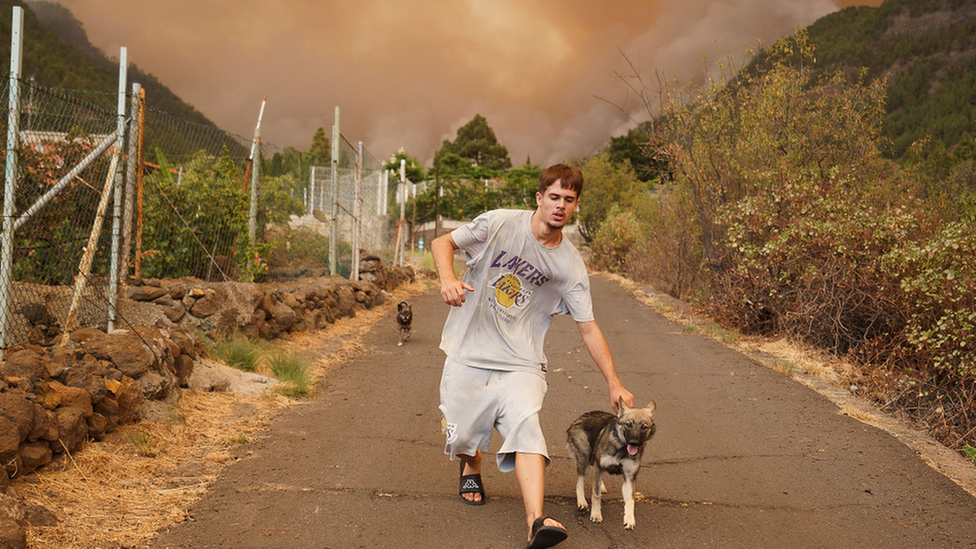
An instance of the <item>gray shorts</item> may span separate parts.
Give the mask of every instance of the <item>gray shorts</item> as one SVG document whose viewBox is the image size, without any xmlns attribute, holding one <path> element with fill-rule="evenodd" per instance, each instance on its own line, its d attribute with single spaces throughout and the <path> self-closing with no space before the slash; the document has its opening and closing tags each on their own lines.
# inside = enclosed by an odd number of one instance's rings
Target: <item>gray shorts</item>
<svg viewBox="0 0 976 549">
<path fill-rule="evenodd" d="M 530 372 L 488 370 L 464 365 L 446 358 L 440 386 L 440 409 L 444 417 L 443 424 L 446 440 L 445 453 L 453 459 L 458 454 L 475 455 L 477 450 L 488 451 L 492 428 L 497 429 L 504 443 L 495 458 L 500 472 L 514 471 L 516 452 L 539 454 L 545 456 L 547 466 L 550 461 L 538 416 L 547 390 L 547 382 L 540 376 Z"/>
</svg>

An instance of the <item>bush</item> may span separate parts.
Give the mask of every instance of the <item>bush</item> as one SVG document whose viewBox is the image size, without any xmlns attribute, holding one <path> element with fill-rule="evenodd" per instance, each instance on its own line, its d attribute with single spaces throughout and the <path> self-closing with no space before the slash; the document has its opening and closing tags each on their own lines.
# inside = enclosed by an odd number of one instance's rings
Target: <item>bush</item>
<svg viewBox="0 0 976 549">
<path fill-rule="evenodd" d="M 919 243 L 912 243 L 891 253 L 885 258 L 886 268 L 900 278 L 901 306 L 907 314 L 905 334 L 909 347 L 936 367 L 963 376 L 976 376 L 976 231 L 969 224 L 953 223 L 945 226 L 931 238 Z"/>
<path fill-rule="evenodd" d="M 636 245 L 641 239 L 645 231 L 633 212 L 625 210 L 615 203 L 609 210 L 595 235 L 591 244 L 592 256 L 591 260 L 595 268 L 607 270 L 611 272 L 628 272 L 627 265 Z"/>
</svg>

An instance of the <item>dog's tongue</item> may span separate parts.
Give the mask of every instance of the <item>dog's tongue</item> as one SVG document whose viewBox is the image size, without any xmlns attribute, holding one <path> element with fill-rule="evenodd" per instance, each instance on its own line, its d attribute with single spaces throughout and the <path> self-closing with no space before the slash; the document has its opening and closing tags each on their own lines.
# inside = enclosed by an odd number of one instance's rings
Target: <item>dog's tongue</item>
<svg viewBox="0 0 976 549">
<path fill-rule="evenodd" d="M 635 456 L 638 452 L 638 446 L 634 444 L 628 444 L 627 447 L 627 451 L 630 456 Z"/>
</svg>

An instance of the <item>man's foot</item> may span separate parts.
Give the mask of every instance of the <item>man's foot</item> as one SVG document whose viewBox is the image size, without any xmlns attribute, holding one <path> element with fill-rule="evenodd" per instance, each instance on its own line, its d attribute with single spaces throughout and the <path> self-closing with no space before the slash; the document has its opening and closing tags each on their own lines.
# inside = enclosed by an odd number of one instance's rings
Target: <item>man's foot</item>
<svg viewBox="0 0 976 549">
<path fill-rule="evenodd" d="M 568 536 L 566 529 L 557 521 L 549 517 L 539 517 L 533 521 L 529 533 L 526 549 L 538 549 L 552 547 L 564 541 Z"/>
<path fill-rule="evenodd" d="M 481 455 L 480 451 L 474 457 L 462 456 L 458 456 L 461 462 L 460 471 L 459 495 L 468 505 L 483 505 L 485 502 L 485 492 L 480 474 L 481 464 Z"/>
</svg>

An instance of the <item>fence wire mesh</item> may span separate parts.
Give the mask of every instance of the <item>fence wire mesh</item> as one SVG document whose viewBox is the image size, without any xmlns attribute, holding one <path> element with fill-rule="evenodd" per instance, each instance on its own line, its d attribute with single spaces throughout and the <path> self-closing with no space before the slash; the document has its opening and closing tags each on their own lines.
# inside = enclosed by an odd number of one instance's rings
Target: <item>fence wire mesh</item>
<svg viewBox="0 0 976 549">
<path fill-rule="evenodd" d="M 354 248 L 389 257 L 393 254 L 383 166 L 365 149 L 362 154 L 344 137 L 340 137 L 334 162 L 318 153 L 260 142 L 252 155 L 252 139 L 178 118 L 127 96 L 127 117 L 131 117 L 125 143 L 117 148 L 117 94 L 50 89 L 22 80 L 20 97 L 13 263 L 6 346 L 56 337 L 73 318 L 72 328 L 107 325 L 114 212 L 120 211 L 120 273 L 147 278 L 193 277 L 205 281 L 275 281 L 329 275 L 330 231 L 335 224 L 338 274 L 347 277 L 353 269 Z M 257 229 L 252 243 L 248 230 L 250 187 L 255 180 L 258 186 Z M 131 214 L 124 214 L 125 191 L 116 210 L 113 183 L 118 176 L 120 189 L 131 189 Z M 74 313 L 70 313 L 72 297 L 79 274 L 85 287 Z M 4 77 L 0 87 L 4 103 L 9 95 L 9 77 Z M 85 251 L 94 237 L 90 268 L 85 269 Z M 336 168 L 336 186 L 332 186 L 332 162 Z"/>
</svg>

